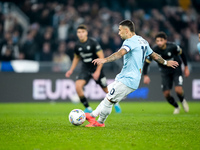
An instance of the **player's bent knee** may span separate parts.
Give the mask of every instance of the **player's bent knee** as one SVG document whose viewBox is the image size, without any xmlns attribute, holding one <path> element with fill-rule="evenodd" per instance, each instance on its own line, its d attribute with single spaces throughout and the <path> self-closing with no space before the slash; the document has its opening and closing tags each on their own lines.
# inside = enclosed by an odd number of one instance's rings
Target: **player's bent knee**
<svg viewBox="0 0 200 150">
<path fill-rule="evenodd" d="M 181 87 L 175 87 L 175 92 L 180 95 L 183 94 L 183 88 Z"/>
<path fill-rule="evenodd" d="M 168 98 L 166 97 L 170 97 L 170 91 L 165 91 L 163 92 L 164 96 L 164 97 Z"/>
<path fill-rule="evenodd" d="M 79 83 L 80 82 L 76 82 L 75 86 L 76 84 L 76 89 L 81 89 L 85 86 L 84 85 Z"/>
<path fill-rule="evenodd" d="M 80 86 L 76 86 L 76 90 L 77 92 L 82 91 L 82 88 Z"/>
<path fill-rule="evenodd" d="M 166 98 L 170 97 L 170 94 L 164 94 L 165 99 Z"/>
<path fill-rule="evenodd" d="M 184 93 L 182 92 L 176 92 L 177 95 L 184 95 Z"/>
</svg>

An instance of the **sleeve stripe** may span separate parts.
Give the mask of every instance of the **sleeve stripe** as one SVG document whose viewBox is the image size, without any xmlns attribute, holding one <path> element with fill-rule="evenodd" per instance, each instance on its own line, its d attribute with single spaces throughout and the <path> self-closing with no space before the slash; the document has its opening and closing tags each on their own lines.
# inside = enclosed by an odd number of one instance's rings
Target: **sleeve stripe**
<svg viewBox="0 0 200 150">
<path fill-rule="evenodd" d="M 148 63 L 150 63 L 152 62 L 148 59 L 144 60 Z"/>
<path fill-rule="evenodd" d="M 123 49 L 124 49 L 128 52 L 131 50 L 129 46 L 125 45 L 124 45 L 120 48 Z"/>
</svg>

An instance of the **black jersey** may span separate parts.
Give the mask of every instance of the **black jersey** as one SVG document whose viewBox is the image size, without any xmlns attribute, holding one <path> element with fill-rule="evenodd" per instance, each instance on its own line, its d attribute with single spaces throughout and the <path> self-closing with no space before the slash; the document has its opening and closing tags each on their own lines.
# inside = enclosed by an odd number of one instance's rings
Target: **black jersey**
<svg viewBox="0 0 200 150">
<path fill-rule="evenodd" d="M 176 44 L 171 42 L 167 42 L 166 45 L 166 49 L 162 49 L 157 46 L 153 47 L 153 51 L 159 54 L 159 56 L 160 54 L 162 58 L 168 61 L 169 60 L 173 60 L 178 62 L 179 63 L 179 67 L 176 69 L 181 69 L 179 68 L 181 65 L 181 60 L 179 54 L 181 50 L 181 48 L 177 45 Z M 168 67 L 159 63 L 158 62 L 159 68 L 160 68 L 162 72 L 174 71 L 177 70 L 170 67 Z M 147 58 L 150 60 L 151 62 L 151 58 Z"/>
<path fill-rule="evenodd" d="M 92 65 L 92 60 L 98 58 L 97 54 L 96 53 L 101 50 L 102 50 L 101 46 L 99 44 L 96 40 L 92 38 L 88 38 L 86 42 L 82 43 L 79 41 L 76 43 L 75 48 L 75 54 L 79 56 L 80 56 L 80 57 L 82 61 L 83 65 L 82 64 L 83 68 L 81 69 L 92 71 L 92 72 L 96 70 L 96 67 L 93 63 Z"/>
</svg>

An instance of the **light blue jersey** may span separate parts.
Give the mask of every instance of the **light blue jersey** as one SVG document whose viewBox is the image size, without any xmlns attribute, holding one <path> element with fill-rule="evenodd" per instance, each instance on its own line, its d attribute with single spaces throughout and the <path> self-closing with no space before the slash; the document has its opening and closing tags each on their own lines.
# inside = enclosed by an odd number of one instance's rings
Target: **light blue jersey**
<svg viewBox="0 0 200 150">
<path fill-rule="evenodd" d="M 145 40 L 140 36 L 135 35 L 130 38 L 125 40 L 121 48 L 125 49 L 128 53 L 123 56 L 123 67 L 120 73 L 116 76 L 115 80 L 122 82 L 122 83 L 131 88 L 136 89 L 138 88 L 140 82 L 143 66 L 145 59 L 146 56 L 150 55 L 153 51 L 150 47 L 147 41 Z"/>
</svg>

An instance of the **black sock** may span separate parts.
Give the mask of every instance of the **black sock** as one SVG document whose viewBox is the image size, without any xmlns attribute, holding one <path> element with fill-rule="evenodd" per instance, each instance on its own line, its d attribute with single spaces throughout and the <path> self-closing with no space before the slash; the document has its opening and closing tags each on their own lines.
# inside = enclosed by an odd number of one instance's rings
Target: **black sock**
<svg viewBox="0 0 200 150">
<path fill-rule="evenodd" d="M 81 102 L 86 108 L 89 107 L 89 104 L 86 98 L 83 96 L 84 97 L 80 97 L 80 100 Z"/>
<path fill-rule="evenodd" d="M 178 98 L 179 98 L 180 102 L 183 102 L 184 99 L 184 95 L 181 95 L 177 94 Z"/>
<path fill-rule="evenodd" d="M 178 105 L 174 98 L 171 96 L 167 97 L 166 96 L 167 101 L 176 108 L 178 108 Z"/>
</svg>

